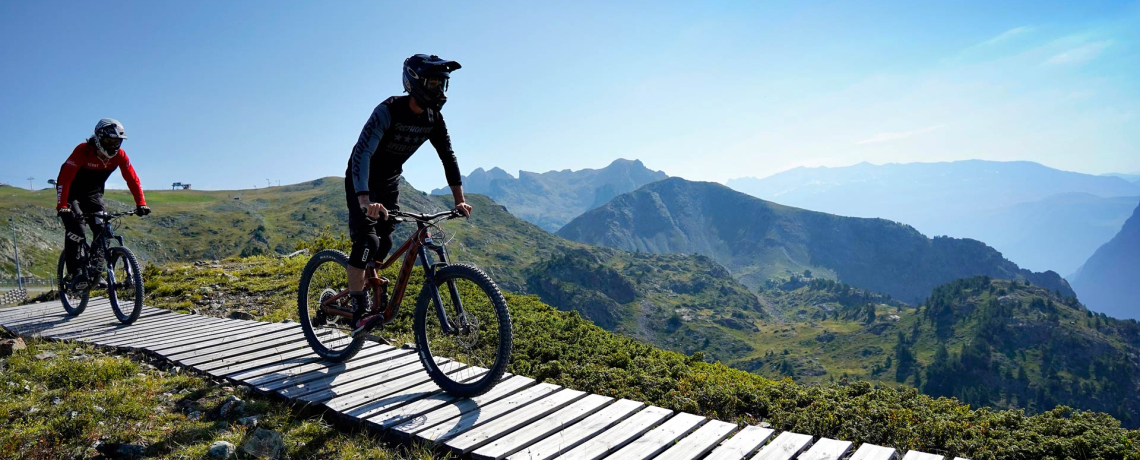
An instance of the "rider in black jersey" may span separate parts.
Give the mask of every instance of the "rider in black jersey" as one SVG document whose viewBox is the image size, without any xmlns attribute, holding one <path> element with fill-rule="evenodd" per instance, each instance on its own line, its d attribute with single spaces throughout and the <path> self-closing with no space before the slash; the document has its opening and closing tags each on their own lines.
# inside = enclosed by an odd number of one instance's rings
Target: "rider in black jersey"
<svg viewBox="0 0 1140 460">
<path fill-rule="evenodd" d="M 388 221 L 388 210 L 398 210 L 398 184 L 403 165 L 426 140 L 430 140 L 443 164 L 448 183 L 452 191 L 456 209 L 468 218 L 472 209 L 465 201 L 461 183 L 461 175 L 440 108 L 447 102 L 445 93 L 451 72 L 461 67 L 459 63 L 442 59 L 434 55 L 417 54 L 405 60 L 403 67 L 403 86 L 410 96 L 393 96 L 378 105 L 364 126 L 350 157 L 345 179 L 346 199 L 349 210 L 349 232 L 353 245 L 349 260 L 349 290 L 358 313 L 364 311 L 367 301 L 364 291 L 364 269 L 370 259 L 381 263 L 392 247 L 391 234 L 395 228 Z"/>
</svg>

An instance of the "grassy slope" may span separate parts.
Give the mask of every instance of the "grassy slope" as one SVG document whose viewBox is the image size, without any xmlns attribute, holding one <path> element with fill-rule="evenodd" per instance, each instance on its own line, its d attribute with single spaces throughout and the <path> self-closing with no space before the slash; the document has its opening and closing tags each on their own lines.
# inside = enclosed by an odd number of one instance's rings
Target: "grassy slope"
<svg viewBox="0 0 1140 460">
<path fill-rule="evenodd" d="M 748 423 L 765 421 L 778 428 L 854 441 L 867 442 L 978 459 L 1015 458 L 1139 458 L 1140 432 L 1125 430 L 1110 416 L 1060 407 L 1033 417 L 1018 411 L 975 410 L 952 399 L 934 399 L 907 388 L 878 387 L 865 382 L 800 386 L 788 379 L 774 380 L 705 361 L 701 355 L 691 356 L 665 351 L 606 331 L 573 312 L 561 312 L 531 296 L 507 294 L 516 328 L 516 351 L 509 371 L 573 388 L 618 397 L 627 397 L 674 409 Z M 180 264 L 151 268 L 146 275 L 152 305 L 180 309 L 198 308 L 220 298 L 252 299 L 243 308 L 255 310 L 269 320 L 295 316 L 294 287 L 305 258 L 281 259 L 257 257 L 224 261 L 216 266 Z M 410 339 L 411 297 L 403 304 L 403 316 L 383 334 L 400 341 Z M 213 286 L 208 293 L 198 289 L 203 285 Z M 421 282 L 413 278 L 412 293 Z"/>
<path fill-rule="evenodd" d="M 31 340 L 26 349 L 0 361 L 0 458 L 46 459 L 94 457 L 97 451 L 92 447 L 95 442 L 143 445 L 147 458 L 205 458 L 210 445 L 216 441 L 230 441 L 239 449 L 254 429 L 236 422 L 240 416 L 259 416 L 258 427 L 282 433 L 288 458 L 405 459 L 425 459 L 436 458 L 428 449 L 387 445 L 365 432 L 341 433 L 318 414 L 308 413 L 303 408 L 249 393 L 247 389 L 226 387 L 161 364 L 157 368 L 141 360 L 109 354 L 95 347 L 68 343 Z M 246 402 L 242 414 L 222 418 L 217 410 L 230 395 L 240 398 Z M 34 357 L 44 351 L 58 356 L 43 360 Z M 205 415 L 198 420 L 187 415 L 198 410 Z"/>
</svg>

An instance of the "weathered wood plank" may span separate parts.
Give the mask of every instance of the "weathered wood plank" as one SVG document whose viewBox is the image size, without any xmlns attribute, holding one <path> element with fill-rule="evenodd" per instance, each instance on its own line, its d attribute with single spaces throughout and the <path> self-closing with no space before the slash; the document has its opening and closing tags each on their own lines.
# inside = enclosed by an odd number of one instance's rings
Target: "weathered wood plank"
<svg viewBox="0 0 1140 460">
<path fill-rule="evenodd" d="M 812 436 L 790 432 L 783 432 L 776 437 L 771 443 L 763 447 L 752 460 L 788 460 L 793 458 L 811 444 L 812 440 Z"/>
<path fill-rule="evenodd" d="M 562 460 L 597 460 L 625 446 L 632 441 L 653 429 L 672 415 L 672 411 L 660 407 L 650 406 L 636 413 L 625 420 L 561 455 L 554 458 Z"/>
<path fill-rule="evenodd" d="M 304 340 L 282 346 L 250 353 L 246 356 L 238 358 L 229 358 L 194 366 L 198 369 L 216 376 L 224 376 L 263 366 L 267 364 L 285 361 L 295 358 L 318 357 Z"/>
<path fill-rule="evenodd" d="M 908 452 L 903 458 L 903 460 L 944 460 L 944 456 L 933 454 L 926 453 L 912 450 Z"/>
<path fill-rule="evenodd" d="M 734 432 L 737 428 L 737 424 L 714 420 L 709 420 L 697 430 L 688 435 L 656 457 L 656 460 L 693 460 L 701 457 L 710 451 Z"/>
<path fill-rule="evenodd" d="M 336 372 L 314 371 L 276 384 L 268 385 L 267 389 L 287 398 L 301 398 L 311 394 L 322 392 L 329 398 L 338 394 L 334 389 L 340 386 L 365 379 L 370 383 L 398 378 L 417 371 L 418 357 L 413 354 L 407 354 L 391 359 L 373 359 L 355 366 L 353 360 L 346 363 L 352 365 L 342 372 Z"/>
<path fill-rule="evenodd" d="M 226 359 L 236 360 L 253 359 L 249 355 L 257 352 L 298 343 L 308 344 L 299 328 L 295 330 L 287 330 L 270 333 L 260 337 L 260 340 L 252 339 L 245 340 L 228 346 L 218 346 L 207 348 L 197 352 L 187 352 L 177 355 L 167 355 L 167 359 L 186 365 L 196 366 Z"/>
<path fill-rule="evenodd" d="M 522 390 L 491 403 L 479 404 L 478 398 L 459 400 L 454 404 L 445 406 L 408 423 L 393 428 L 391 432 L 403 437 L 414 437 L 431 442 L 441 441 L 480 425 L 506 413 L 542 398 L 562 388 L 546 382 Z"/>
<path fill-rule="evenodd" d="M 864 443 L 856 451 L 848 460 L 897 460 L 898 456 L 896 450 L 892 448 L 879 446 L 874 444 Z"/>
<path fill-rule="evenodd" d="M 363 350 L 353 359 L 343 363 L 338 363 L 326 361 L 319 361 L 298 366 L 292 366 L 253 377 L 246 378 L 242 376 L 241 380 L 259 390 L 266 392 L 275 392 L 277 389 L 312 380 L 328 375 L 337 374 L 367 365 L 378 360 L 385 360 L 413 353 L 413 351 L 384 346 Z"/>
<path fill-rule="evenodd" d="M 706 419 L 698 415 L 687 413 L 679 413 L 674 416 L 664 423 L 643 435 L 607 457 L 607 459 L 620 460 L 647 460 L 666 450 L 680 439 L 697 429 Z"/>
<path fill-rule="evenodd" d="M 704 460 L 741 460 L 750 456 L 760 448 L 774 433 L 773 429 L 754 426 L 747 426 L 738 432 L 729 439 L 713 450 Z"/>
<path fill-rule="evenodd" d="M 457 452 L 466 454 L 516 430 L 520 430 L 523 426 L 547 416 L 587 395 L 586 393 L 575 390 L 564 389 L 536 401 L 479 426 L 463 432 L 445 441 L 445 445 Z M 525 430 L 529 430 L 533 427 L 527 426 Z"/>
<path fill-rule="evenodd" d="M 613 398 L 592 394 L 584 397 L 550 415 L 543 418 L 514 431 L 479 448 L 472 453 L 473 458 L 480 460 L 500 460 L 577 422 L 600 410 L 613 401 Z"/>
<path fill-rule="evenodd" d="M 370 425 L 383 429 L 389 428 L 406 423 L 410 426 L 424 426 L 425 422 L 421 420 L 424 416 L 446 405 L 467 403 L 473 405 L 486 404 L 521 390 L 534 384 L 535 380 L 525 377 L 516 376 L 503 379 L 493 388 L 489 392 L 472 399 L 461 399 L 449 394 L 438 392 L 418 401 L 393 409 L 385 409 L 381 407 L 371 407 L 371 404 L 352 409 L 349 413 L 356 416 L 365 418 Z"/>
<path fill-rule="evenodd" d="M 335 395 L 309 395 L 301 398 L 316 403 L 320 403 L 333 410 L 342 411 L 370 402 L 380 400 L 392 394 L 415 387 L 430 381 L 430 377 L 422 366 L 414 364 L 410 366 L 420 370 L 395 379 L 390 379 L 375 383 L 370 383 L 371 379 L 362 380 L 338 387 Z M 448 374 L 453 374 L 467 367 L 466 364 L 444 359 L 438 359 L 437 363 L 443 373 Z"/>
<path fill-rule="evenodd" d="M 61 306 L 57 312 L 43 312 L 37 315 L 30 315 L 6 321 L 4 325 L 9 330 L 27 333 L 67 322 L 82 322 L 97 319 L 114 317 L 108 302 L 100 305 L 89 305 L 86 311 L 79 316 L 71 316 L 66 313 Z"/>
<path fill-rule="evenodd" d="M 231 373 L 226 375 L 228 379 L 242 383 L 255 378 L 274 375 L 279 376 L 303 366 L 319 365 L 323 360 L 314 353 L 309 357 L 290 358 L 272 362 L 258 367 Z M 394 349 L 393 347 L 372 343 L 366 343 L 354 359 L 363 359 L 378 353 Z M 326 365 L 334 364 L 325 361 Z"/>
<path fill-rule="evenodd" d="M 265 336 L 281 332 L 290 329 L 299 329 L 299 324 L 289 328 L 283 328 L 265 323 L 249 322 L 248 328 L 244 331 L 233 333 L 228 333 L 223 336 L 214 337 L 208 340 L 192 344 L 174 343 L 161 346 L 148 347 L 148 349 L 164 356 L 180 356 L 187 353 L 202 352 L 219 347 L 231 347 L 240 344 L 248 344 L 255 343 Z"/>
<path fill-rule="evenodd" d="M 210 322 L 201 322 L 182 328 L 173 329 L 169 331 L 156 332 L 153 336 L 140 340 L 113 339 L 99 342 L 110 346 L 139 350 L 174 344 L 189 344 L 207 340 L 236 331 L 245 330 L 248 326 L 229 320 L 218 320 Z"/>
<path fill-rule="evenodd" d="M 611 404 L 577 423 L 571 424 L 563 429 L 544 438 L 532 445 L 509 455 L 509 460 L 546 460 L 568 451 L 623 420 L 644 407 L 644 403 L 626 399 L 622 399 Z"/>
<path fill-rule="evenodd" d="M 130 325 L 126 325 L 120 324 L 115 328 L 109 331 L 81 331 L 58 334 L 54 338 L 64 340 L 74 340 L 91 341 L 88 339 L 99 337 L 108 339 L 112 337 L 143 337 L 143 334 L 152 333 L 157 330 L 179 324 L 187 319 L 185 315 L 168 314 L 161 317 L 153 318 L 149 321 L 141 323 L 137 322 Z"/>
<path fill-rule="evenodd" d="M 797 460 L 838 460 L 850 450 L 852 443 L 847 441 L 842 441 L 826 438 L 821 438 L 812 445 L 812 447 L 798 457 Z"/>
<path fill-rule="evenodd" d="M 439 395 L 445 394 L 435 382 L 430 379 L 422 383 L 371 400 L 363 404 L 340 410 L 341 413 L 347 416 L 356 418 L 362 421 L 367 415 L 386 412 L 417 401 Z M 465 382 L 478 377 L 472 377 L 460 382 Z M 478 376 L 486 375 L 485 369 Z"/>
<path fill-rule="evenodd" d="M 52 338 L 58 338 L 59 335 L 80 331 L 104 331 L 124 326 L 117 318 L 112 315 L 107 315 L 102 317 L 94 317 L 91 321 L 83 322 L 73 322 L 64 324 L 60 324 L 40 331 L 40 335 Z M 144 323 L 156 317 L 160 317 L 170 313 L 167 311 L 162 311 L 162 313 L 141 313 L 135 324 Z M 134 324 L 125 327 L 129 328 Z"/>
</svg>

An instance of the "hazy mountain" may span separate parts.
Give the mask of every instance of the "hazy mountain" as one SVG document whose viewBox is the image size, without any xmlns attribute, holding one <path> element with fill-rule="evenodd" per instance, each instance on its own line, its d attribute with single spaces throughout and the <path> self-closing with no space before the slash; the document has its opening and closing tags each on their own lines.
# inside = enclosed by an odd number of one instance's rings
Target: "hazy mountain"
<svg viewBox="0 0 1140 460">
<path fill-rule="evenodd" d="M 1140 207 L 1137 207 L 1118 234 L 1095 252 L 1073 278 L 1073 285 L 1083 302 L 1092 309 L 1117 318 L 1131 318 L 1140 319 Z"/>
<path fill-rule="evenodd" d="M 1090 175 L 1056 170 L 1033 162 L 1000 162 L 969 160 L 945 163 L 918 163 L 875 165 L 864 163 L 848 167 L 797 168 L 762 179 L 748 178 L 730 180 L 727 185 L 739 191 L 761 198 L 796 207 L 854 217 L 878 217 L 907 223 L 927 235 L 947 235 L 984 241 L 1026 268 L 1072 273 L 1091 252 L 1080 254 L 1107 241 L 1106 229 L 1119 228 L 1131 207 L 1120 200 L 1099 201 L 1094 198 L 1140 197 L 1140 185 L 1118 177 Z M 1049 215 L 1032 215 L 1033 210 L 1045 210 Z M 1083 198 L 1075 199 L 1069 194 L 1085 194 Z M 1058 252 L 1041 248 L 1067 248 Z"/>
<path fill-rule="evenodd" d="M 1106 174 L 1102 174 L 1102 176 L 1117 177 L 1121 178 L 1134 183 L 1140 182 L 1140 173 L 1125 174 L 1121 173 L 1110 173 Z"/>
<path fill-rule="evenodd" d="M 709 256 L 732 271 L 745 285 L 760 286 L 768 279 L 806 270 L 856 286 L 885 293 L 912 303 L 925 298 L 936 285 L 977 274 L 1006 279 L 1023 279 L 1066 295 L 1073 295 L 1067 283 L 1055 272 L 1035 273 L 1020 268 L 992 248 L 976 240 L 943 237 L 927 238 L 912 227 L 883 219 L 851 218 L 785 206 L 752 197 L 718 184 L 670 178 L 617 197 L 602 207 L 587 212 L 567 224 L 558 234 L 573 240 L 628 250 L 656 253 L 697 253 Z"/>
<path fill-rule="evenodd" d="M 552 232 L 583 212 L 601 205 L 618 195 L 634 190 L 645 184 L 669 177 L 664 172 L 647 169 L 641 161 L 618 159 L 603 169 L 593 169 L 550 171 L 543 173 L 520 171 L 517 179 L 499 168 L 493 168 L 488 171 L 479 168 L 464 178 L 464 192 L 484 194 L 506 207 L 512 214 Z M 450 189 L 445 187 L 431 191 L 433 195 L 450 195 Z"/>
</svg>

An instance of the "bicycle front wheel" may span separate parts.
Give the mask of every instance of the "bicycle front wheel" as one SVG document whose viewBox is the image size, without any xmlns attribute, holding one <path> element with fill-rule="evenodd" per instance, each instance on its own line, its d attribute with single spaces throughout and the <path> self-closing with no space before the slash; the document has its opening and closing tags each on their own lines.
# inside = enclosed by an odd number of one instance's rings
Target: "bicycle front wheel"
<svg viewBox="0 0 1140 460">
<path fill-rule="evenodd" d="M 363 345 L 365 334 L 360 334 L 354 337 L 348 335 L 354 328 L 350 319 L 329 313 L 321 305 L 332 298 L 341 295 L 338 299 L 330 303 L 333 308 L 344 311 L 352 311 L 352 300 L 347 296 L 348 284 L 347 264 L 348 256 L 341 251 L 326 249 L 315 254 L 309 261 L 303 271 L 298 288 L 298 316 L 306 340 L 317 355 L 329 361 L 340 362 L 346 361 L 357 354 Z"/>
<path fill-rule="evenodd" d="M 433 381 L 448 393 L 464 397 L 473 397 L 489 391 L 502 377 L 508 365 L 513 345 L 513 333 L 510 315 L 504 297 L 491 278 L 476 266 L 457 264 L 440 268 L 435 275 L 435 286 L 425 284 L 417 301 L 413 326 L 419 357 Z M 449 333 L 445 331 L 433 300 L 435 291 L 439 293 L 446 320 L 453 330 Z M 443 360 L 455 360 L 463 365 L 449 373 L 440 370 Z"/>
<path fill-rule="evenodd" d="M 58 264 L 57 271 L 57 283 L 59 291 L 59 298 L 66 312 L 72 316 L 76 316 L 82 313 L 86 309 L 90 295 L 89 290 L 75 290 L 70 288 L 70 279 L 65 278 L 67 272 L 66 267 L 66 253 L 61 253 Z"/>
<path fill-rule="evenodd" d="M 116 247 L 109 248 L 109 268 L 107 283 L 107 294 L 114 313 L 122 324 L 131 324 L 136 321 L 141 313 L 144 299 L 144 288 L 142 274 L 136 257 L 127 247 Z"/>
</svg>

